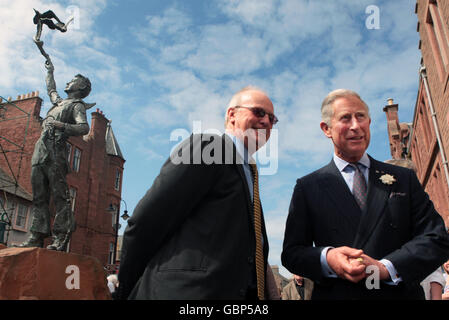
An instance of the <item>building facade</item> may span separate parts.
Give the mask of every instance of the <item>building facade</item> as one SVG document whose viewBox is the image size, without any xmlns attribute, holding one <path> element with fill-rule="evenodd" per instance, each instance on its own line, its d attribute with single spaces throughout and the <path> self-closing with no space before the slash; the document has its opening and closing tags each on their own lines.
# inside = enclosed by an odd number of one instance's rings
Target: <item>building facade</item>
<svg viewBox="0 0 449 320">
<path fill-rule="evenodd" d="M 417 66 L 419 77 L 419 85 L 412 124 L 400 123 L 397 115 L 398 105 L 391 100 L 384 109 L 386 113 L 391 152 L 393 159 L 410 159 L 414 163 L 418 178 L 433 202 L 437 210 L 442 216 L 447 227 L 449 227 L 449 170 L 448 166 L 449 136 L 449 89 L 448 85 L 449 77 L 449 2 L 442 0 L 417 0 L 415 9 L 418 19 L 417 30 L 420 36 L 419 47 L 422 55 L 421 66 Z"/>
<path fill-rule="evenodd" d="M 72 208 L 77 224 L 69 245 L 68 252 L 93 256 L 99 259 L 103 265 L 115 264 L 119 215 L 120 209 L 124 164 L 125 160 L 113 132 L 109 121 L 101 111 L 99 109 L 91 113 L 90 133 L 82 137 L 69 137 L 67 145 L 67 155 L 70 172 L 67 176 Z M 0 212 L 5 211 L 11 222 L 10 230 L 4 230 L 1 240 L 9 246 L 20 243 L 27 239 L 31 221 L 32 190 L 31 183 L 31 158 L 35 144 L 40 135 L 42 119 L 40 115 L 42 101 L 37 91 L 30 94 L 18 96 L 16 100 L 9 99 L 0 103 L 0 170 L 0 200 L 3 204 L 0 208 Z M 47 239 L 45 245 L 49 244 L 51 239 Z M 54 212 L 52 204 L 49 209 Z"/>
</svg>

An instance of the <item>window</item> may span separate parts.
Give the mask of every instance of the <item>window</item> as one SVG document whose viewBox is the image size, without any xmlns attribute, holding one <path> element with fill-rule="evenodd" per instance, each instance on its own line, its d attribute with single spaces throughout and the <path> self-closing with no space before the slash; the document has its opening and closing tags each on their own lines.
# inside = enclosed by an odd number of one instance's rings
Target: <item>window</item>
<svg viewBox="0 0 449 320">
<path fill-rule="evenodd" d="M 421 158 L 420 150 L 417 138 L 415 132 L 414 136 L 414 140 L 412 148 L 414 150 L 414 154 L 412 154 L 412 156 L 417 167 L 417 172 L 418 178 L 421 174 L 421 163 L 422 165 Z"/>
<path fill-rule="evenodd" d="M 17 210 L 14 225 L 15 223 L 15 227 L 21 229 L 26 229 L 26 225 L 28 212 L 28 206 L 18 203 L 17 208 Z"/>
<path fill-rule="evenodd" d="M 74 152 L 73 158 L 72 169 L 75 172 L 79 172 L 81 156 L 81 150 L 75 147 Z"/>
<path fill-rule="evenodd" d="M 436 0 L 430 0 L 428 5 L 428 9 L 426 19 L 426 27 L 430 42 L 431 47 L 435 60 L 436 66 L 441 81 L 446 80 L 449 69 L 449 54 L 448 33 L 447 28 L 443 21 L 441 17 L 439 8 Z"/>
<path fill-rule="evenodd" d="M 68 164 L 72 163 L 70 162 L 71 158 L 72 145 L 71 144 L 67 142 L 67 160 Z"/>
<path fill-rule="evenodd" d="M 115 190 L 119 191 L 120 190 L 120 186 L 121 174 L 120 170 L 117 169 L 116 171 L 115 184 Z"/>
<path fill-rule="evenodd" d="M 71 207 L 72 212 L 76 211 L 75 210 L 76 197 L 77 191 L 75 188 L 70 187 L 69 192 L 70 193 Z"/>
<path fill-rule="evenodd" d="M 113 211 L 112 213 L 111 211 L 112 219 L 112 227 L 114 228 L 117 222 L 117 219 L 118 209 L 116 205 L 112 205 Z"/>
</svg>

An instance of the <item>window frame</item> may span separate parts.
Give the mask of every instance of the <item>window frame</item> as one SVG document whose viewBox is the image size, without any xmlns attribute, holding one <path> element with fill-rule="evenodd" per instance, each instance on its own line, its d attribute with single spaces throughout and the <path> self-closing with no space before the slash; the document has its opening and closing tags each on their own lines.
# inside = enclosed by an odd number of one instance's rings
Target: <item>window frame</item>
<svg viewBox="0 0 449 320">
<path fill-rule="evenodd" d="M 16 207 L 14 211 L 13 223 L 13 229 L 21 231 L 27 232 L 27 227 L 29 215 L 30 207 L 29 205 L 26 205 L 20 202 L 16 202 Z M 19 212 L 20 208 L 25 208 L 25 214 L 24 219 L 23 226 L 18 224 L 17 221 L 17 220 L 19 216 Z"/>
<path fill-rule="evenodd" d="M 78 172 L 80 171 L 80 167 L 82 154 L 82 150 L 78 148 L 76 146 L 74 147 L 72 164 L 71 168 L 73 172 Z"/>
</svg>

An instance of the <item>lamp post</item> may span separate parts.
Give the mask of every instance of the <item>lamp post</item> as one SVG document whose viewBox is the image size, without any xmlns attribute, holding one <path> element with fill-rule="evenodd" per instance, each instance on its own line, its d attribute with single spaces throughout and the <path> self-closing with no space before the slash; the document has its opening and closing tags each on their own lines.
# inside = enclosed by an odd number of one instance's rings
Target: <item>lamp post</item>
<svg viewBox="0 0 449 320">
<path fill-rule="evenodd" d="M 118 236 L 118 232 L 121 227 L 119 223 L 119 215 L 120 211 L 119 206 L 115 206 L 111 203 L 109 206 L 108 211 L 112 212 L 116 214 L 115 218 L 116 218 L 114 230 L 115 234 L 115 241 L 113 259 L 113 264 L 116 264 L 117 252 Z M 119 200 L 125 204 L 125 209 L 123 215 L 121 215 L 121 218 L 126 221 L 129 217 L 126 203 L 123 199 Z"/>
</svg>

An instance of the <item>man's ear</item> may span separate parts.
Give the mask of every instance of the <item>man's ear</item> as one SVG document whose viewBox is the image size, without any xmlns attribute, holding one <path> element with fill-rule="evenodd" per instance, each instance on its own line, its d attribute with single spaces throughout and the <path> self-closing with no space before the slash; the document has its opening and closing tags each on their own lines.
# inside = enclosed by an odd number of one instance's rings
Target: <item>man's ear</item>
<svg viewBox="0 0 449 320">
<path fill-rule="evenodd" d="M 320 123 L 320 127 L 321 129 L 328 138 L 332 138 L 331 131 L 331 130 L 330 126 L 326 123 L 322 121 Z"/>
<path fill-rule="evenodd" d="M 227 115 L 228 123 L 230 123 L 234 125 L 235 121 L 235 108 L 229 108 L 227 111 Z"/>
</svg>

